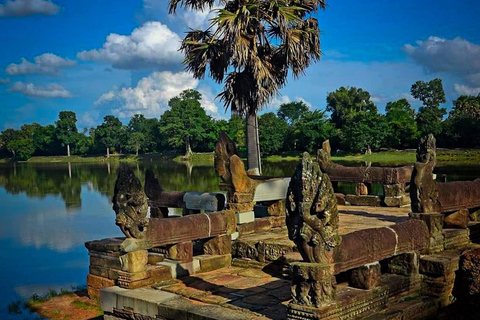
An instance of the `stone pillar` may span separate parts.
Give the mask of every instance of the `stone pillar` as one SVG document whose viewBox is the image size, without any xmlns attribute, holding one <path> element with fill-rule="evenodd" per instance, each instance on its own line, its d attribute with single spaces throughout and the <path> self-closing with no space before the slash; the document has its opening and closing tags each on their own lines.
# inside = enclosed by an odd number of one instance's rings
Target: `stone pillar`
<svg viewBox="0 0 480 320">
<path fill-rule="evenodd" d="M 426 224 L 430 234 L 430 243 L 429 247 L 421 252 L 428 254 L 436 253 L 444 251 L 444 238 L 443 231 L 444 215 L 440 213 L 418 213 L 410 212 L 409 215 L 410 219 L 418 219 L 424 221 Z"/>
<path fill-rule="evenodd" d="M 336 290 L 336 282 L 335 277 L 332 273 L 332 266 L 323 264 L 315 263 L 297 262 L 291 264 L 292 287 L 291 287 L 293 302 L 295 304 L 311 307 L 316 307 L 318 308 L 334 301 Z"/>
<path fill-rule="evenodd" d="M 410 253 L 406 253 L 396 256 L 392 258 L 388 261 L 388 272 L 394 274 L 409 276 L 418 275 L 419 271 L 419 256 L 415 251 Z"/>
</svg>

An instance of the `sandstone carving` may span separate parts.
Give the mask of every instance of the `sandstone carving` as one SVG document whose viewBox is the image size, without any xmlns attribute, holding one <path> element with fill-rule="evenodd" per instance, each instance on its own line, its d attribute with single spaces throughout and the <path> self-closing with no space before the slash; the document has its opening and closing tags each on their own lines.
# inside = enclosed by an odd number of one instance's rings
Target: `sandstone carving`
<svg viewBox="0 0 480 320">
<path fill-rule="evenodd" d="M 134 238 L 141 239 L 145 237 L 145 234 L 149 221 L 147 217 L 148 207 L 147 200 L 141 184 L 139 180 L 134 174 L 132 169 L 126 166 L 122 166 L 119 170 L 117 179 L 115 184 L 113 200 L 113 209 L 116 214 L 116 223 L 120 228 L 127 238 Z"/>
<path fill-rule="evenodd" d="M 286 221 L 290 239 L 295 242 L 305 262 L 321 263 L 327 264 L 332 262 L 331 257 L 332 249 L 340 244 L 341 239 L 338 233 L 338 225 L 339 219 L 336 199 L 328 176 L 321 171 L 317 162 L 312 161 L 308 153 L 304 153 L 302 160 L 291 179 L 288 189 L 286 202 L 287 214 Z"/>
</svg>

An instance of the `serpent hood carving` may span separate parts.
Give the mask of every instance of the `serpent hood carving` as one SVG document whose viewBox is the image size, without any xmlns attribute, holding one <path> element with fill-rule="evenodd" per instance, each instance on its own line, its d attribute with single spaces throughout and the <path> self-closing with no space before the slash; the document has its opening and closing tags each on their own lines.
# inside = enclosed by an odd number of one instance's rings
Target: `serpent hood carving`
<svg viewBox="0 0 480 320">
<path fill-rule="evenodd" d="M 119 168 L 117 179 L 115 184 L 113 200 L 113 209 L 116 214 L 116 225 L 118 225 L 126 237 L 140 239 L 145 238 L 145 234 L 149 221 L 147 217 L 148 209 L 147 199 L 143 190 L 141 183 L 134 173 L 132 169 L 125 166 Z"/>
<path fill-rule="evenodd" d="M 338 214 L 337 203 L 330 180 L 327 174 L 322 173 L 317 162 L 312 160 L 308 153 L 304 153 L 302 160 L 291 179 L 287 193 L 286 205 L 287 211 L 286 221 L 290 239 L 295 242 L 305 262 L 330 263 L 333 248 L 340 244 L 341 238 L 338 233 L 338 228 L 339 218 Z"/>
</svg>

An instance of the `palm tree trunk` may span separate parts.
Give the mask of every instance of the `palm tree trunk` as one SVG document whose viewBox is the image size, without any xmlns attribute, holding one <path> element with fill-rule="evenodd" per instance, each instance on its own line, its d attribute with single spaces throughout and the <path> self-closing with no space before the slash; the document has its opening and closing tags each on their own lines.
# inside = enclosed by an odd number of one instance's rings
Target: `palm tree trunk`
<svg viewBox="0 0 480 320">
<path fill-rule="evenodd" d="M 260 147 L 258 141 L 258 124 L 256 111 L 252 113 L 248 113 L 246 117 L 247 145 L 247 162 L 249 171 L 254 174 L 261 175 Z"/>
</svg>

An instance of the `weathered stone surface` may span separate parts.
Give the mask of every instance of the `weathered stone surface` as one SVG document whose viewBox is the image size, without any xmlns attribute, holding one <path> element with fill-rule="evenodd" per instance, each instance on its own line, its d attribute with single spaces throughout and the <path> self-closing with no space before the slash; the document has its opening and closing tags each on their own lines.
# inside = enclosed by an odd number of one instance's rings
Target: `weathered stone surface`
<svg viewBox="0 0 480 320">
<path fill-rule="evenodd" d="M 404 206 L 410 204 L 410 196 L 408 195 L 403 195 L 405 196 L 401 196 L 389 197 L 391 196 L 384 197 L 384 202 L 386 206 L 391 207 L 399 207 Z"/>
<path fill-rule="evenodd" d="M 458 286 L 459 286 L 458 295 L 461 300 L 466 303 L 476 307 L 480 307 L 480 249 L 476 249 L 474 250 L 468 251 L 462 255 L 460 262 L 460 268 Z"/>
<path fill-rule="evenodd" d="M 184 263 L 178 261 L 170 260 L 167 259 L 162 262 L 158 263 L 157 266 L 169 267 L 170 269 L 171 277 L 174 278 L 181 278 L 187 276 L 192 275 L 200 271 L 200 264 L 199 260 L 195 259 L 193 261 Z"/>
<path fill-rule="evenodd" d="M 191 262 L 193 259 L 193 242 L 191 241 L 186 241 L 188 242 L 183 242 L 173 245 L 169 245 L 167 250 L 166 257 L 166 258 L 174 260 L 177 260 L 181 262 Z"/>
<path fill-rule="evenodd" d="M 91 252 L 96 252 L 99 254 L 114 256 L 118 257 L 121 249 L 121 245 L 125 238 L 107 238 L 105 239 L 89 241 L 85 243 L 85 247 Z"/>
<path fill-rule="evenodd" d="M 254 231 L 257 232 L 267 231 L 271 229 L 272 228 L 271 221 L 267 218 L 257 218 L 259 219 L 255 219 L 253 223 L 254 223 Z"/>
<path fill-rule="evenodd" d="M 227 182 L 231 182 L 231 177 L 229 167 L 230 166 L 229 161 L 231 156 L 238 154 L 236 149 L 235 144 L 228 136 L 225 132 L 221 131 L 219 134 L 219 139 L 216 144 L 215 149 L 214 165 L 215 169 L 217 175 L 221 177 L 222 181 Z"/>
<path fill-rule="evenodd" d="M 230 266 L 232 260 L 230 252 L 229 254 L 219 255 L 211 256 L 213 255 L 202 255 L 194 257 L 199 261 L 200 267 L 200 271 L 198 272 L 207 272 L 211 271 Z"/>
<path fill-rule="evenodd" d="M 272 203 L 268 205 L 268 207 L 267 211 L 270 216 L 285 216 L 286 214 L 285 203 L 285 199 L 283 199 L 281 200 L 275 201 Z"/>
<path fill-rule="evenodd" d="M 115 281 L 107 278 L 96 276 L 88 273 L 86 282 L 87 286 L 87 290 L 88 296 L 92 299 L 99 299 L 100 297 L 100 289 L 106 288 L 110 287 L 115 286 Z"/>
<path fill-rule="evenodd" d="M 383 185 L 384 193 L 385 197 L 402 197 L 406 195 L 405 192 L 405 185 L 404 183 L 402 184 L 385 184 Z"/>
<path fill-rule="evenodd" d="M 280 178 L 276 179 L 270 179 L 262 182 L 256 187 L 253 200 L 257 202 L 264 201 L 268 201 L 285 199 L 289 182 L 290 182 L 290 178 Z"/>
<path fill-rule="evenodd" d="M 92 252 L 89 253 L 90 259 L 90 265 L 95 266 L 99 266 L 108 268 L 121 269 L 121 265 L 120 261 L 118 257 L 115 257 L 103 255 L 99 255 Z"/>
<path fill-rule="evenodd" d="M 96 266 L 89 266 L 89 273 L 100 277 L 107 278 L 113 280 L 117 280 L 118 278 L 118 272 L 121 270 L 111 268 Z"/>
<path fill-rule="evenodd" d="M 471 221 L 476 222 L 480 222 L 480 210 L 476 210 L 472 212 L 469 215 L 470 222 Z"/>
<path fill-rule="evenodd" d="M 223 236 L 218 236 L 213 238 L 206 241 L 203 246 L 204 252 L 205 254 L 214 255 L 221 255 L 230 254 L 232 249 L 230 248 L 232 248 L 231 243 L 232 245 L 231 237 L 227 235 L 221 235 Z"/>
<path fill-rule="evenodd" d="M 229 202 L 227 205 L 228 208 L 236 212 L 243 212 L 254 211 L 254 207 L 256 203 L 254 202 L 239 203 L 235 203 Z"/>
<path fill-rule="evenodd" d="M 125 166 L 121 166 L 118 171 L 117 179 L 115 184 L 113 200 L 113 209 L 116 214 L 116 218 L 115 222 L 120 228 L 127 238 L 132 238 L 141 239 L 145 238 L 145 234 L 149 221 L 147 217 L 148 208 L 147 199 L 139 180 L 135 175 L 130 167 Z"/>
<path fill-rule="evenodd" d="M 148 264 L 153 265 L 164 260 L 164 255 L 159 253 L 151 252 L 149 252 L 148 255 Z"/>
<path fill-rule="evenodd" d="M 369 193 L 368 187 L 363 183 L 362 184 L 361 182 L 356 184 L 355 195 L 359 196 L 362 195 L 368 195 Z"/>
<path fill-rule="evenodd" d="M 141 272 L 146 270 L 146 266 L 148 261 L 148 254 L 147 250 L 138 250 L 140 251 L 130 252 L 123 254 L 119 257 L 122 267 L 122 271 L 133 272 Z"/>
<path fill-rule="evenodd" d="M 337 200 L 337 204 L 340 205 L 344 205 L 346 204 L 345 195 L 340 193 L 336 193 L 334 194 Z"/>
<path fill-rule="evenodd" d="M 299 262 L 291 264 L 292 270 L 292 294 L 293 302 L 300 305 L 320 307 L 325 304 L 331 303 L 335 297 L 336 282 L 335 278 L 331 272 L 331 266 L 317 263 L 307 263 Z"/>
<path fill-rule="evenodd" d="M 366 289 L 368 290 L 376 287 L 380 284 L 381 280 L 381 269 L 380 265 L 377 261 L 376 263 L 368 264 L 355 269 L 351 270 L 349 285 L 356 288 L 362 289 Z"/>
<path fill-rule="evenodd" d="M 289 237 L 296 245 L 305 262 L 314 262 L 327 264 L 332 262 L 332 249 L 340 244 L 341 238 L 338 233 L 338 223 L 339 219 L 336 199 L 334 195 L 332 186 L 327 175 L 322 173 L 317 162 L 312 161 L 308 153 L 304 153 L 302 159 L 291 179 L 288 189 L 288 194 L 286 203 L 287 211 L 286 221 L 288 230 Z"/>
<path fill-rule="evenodd" d="M 427 255 L 420 257 L 419 265 L 419 269 L 420 273 L 429 275 L 434 276 L 440 276 L 452 273 L 458 269 L 460 257 L 458 251 L 447 251 L 437 254 Z"/>
<path fill-rule="evenodd" d="M 152 218 L 160 218 L 168 216 L 168 207 L 175 208 L 185 208 L 185 204 L 183 198 L 186 192 L 180 191 L 165 191 L 161 186 L 157 178 L 151 169 L 147 169 L 145 175 L 145 188 L 144 186 L 145 193 L 149 200 L 149 205 L 154 209 L 153 212 Z"/>
<path fill-rule="evenodd" d="M 466 229 L 468 228 L 469 218 L 469 211 L 466 209 L 462 209 L 446 216 L 444 220 L 444 227 L 447 228 L 457 228 Z"/>
<path fill-rule="evenodd" d="M 440 213 L 416 213 L 412 212 L 408 214 L 411 219 L 418 219 L 426 223 L 427 226 L 431 236 L 434 237 L 437 235 L 442 234 L 444 221 L 444 215 Z"/>
<path fill-rule="evenodd" d="M 248 222 L 250 223 L 246 223 L 238 225 L 236 229 L 240 236 L 253 233 L 255 230 L 255 226 L 254 222 Z"/>
<path fill-rule="evenodd" d="M 225 196 L 221 193 L 212 193 L 190 192 L 186 192 L 183 197 L 183 201 L 185 204 L 186 209 L 196 210 L 200 210 L 210 212 L 220 211 L 224 209 L 225 205 Z"/>
<path fill-rule="evenodd" d="M 347 196 L 346 194 L 346 201 L 350 203 L 351 205 L 366 206 L 372 206 L 377 207 L 381 206 L 381 200 L 380 196 L 370 195 L 363 195 L 359 196 L 353 195 L 348 194 Z"/>
<path fill-rule="evenodd" d="M 414 252 L 409 252 L 411 253 L 406 253 L 396 256 L 392 258 L 388 261 L 388 272 L 395 274 L 408 276 L 418 274 L 419 272 L 419 259 L 418 254 Z"/>
<path fill-rule="evenodd" d="M 469 237 L 469 229 L 445 229 L 443 230 L 444 240 L 444 246 L 445 250 L 455 249 L 459 248 L 463 248 L 470 242 Z"/>
</svg>

